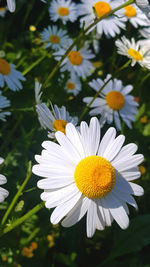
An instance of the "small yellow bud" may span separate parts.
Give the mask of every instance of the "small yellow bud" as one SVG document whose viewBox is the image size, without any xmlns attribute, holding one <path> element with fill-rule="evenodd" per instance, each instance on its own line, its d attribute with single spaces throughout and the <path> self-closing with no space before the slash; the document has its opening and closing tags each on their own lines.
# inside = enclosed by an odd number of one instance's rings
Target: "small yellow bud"
<svg viewBox="0 0 150 267">
<path fill-rule="evenodd" d="M 36 31 L 36 27 L 34 25 L 30 25 L 29 28 L 30 31 L 32 32 Z"/>
<path fill-rule="evenodd" d="M 139 170 L 141 174 L 141 175 L 145 174 L 146 170 L 147 169 L 143 166 L 141 165 L 139 166 Z"/>
<path fill-rule="evenodd" d="M 144 124 L 147 123 L 147 116 L 143 116 L 142 118 L 141 116 L 140 122 Z"/>
</svg>

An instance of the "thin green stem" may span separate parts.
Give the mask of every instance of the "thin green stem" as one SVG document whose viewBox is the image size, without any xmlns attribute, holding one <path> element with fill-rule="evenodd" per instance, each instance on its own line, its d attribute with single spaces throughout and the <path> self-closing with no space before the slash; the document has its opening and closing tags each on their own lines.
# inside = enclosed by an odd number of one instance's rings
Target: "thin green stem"
<svg viewBox="0 0 150 267">
<path fill-rule="evenodd" d="M 63 61 L 67 56 L 72 49 L 75 45 L 78 41 L 79 43 L 80 38 L 84 37 L 82 36 L 84 35 L 90 31 L 97 23 L 106 18 L 112 15 L 117 11 L 123 8 L 124 7 L 129 5 L 135 2 L 135 0 L 129 0 L 129 1 L 124 4 L 123 4 L 116 8 L 111 11 L 105 15 L 99 18 L 96 18 L 93 23 L 88 26 L 85 30 L 82 30 L 78 36 L 74 41 L 71 46 L 67 49 L 65 53 L 58 62 L 48 76 L 44 84 L 43 83 L 43 87 L 46 87 L 47 84 L 52 78 L 55 74 L 58 69 Z"/>
<path fill-rule="evenodd" d="M 1 225 L 5 225 L 4 224 L 6 221 L 9 215 L 17 201 L 21 194 L 23 190 L 30 178 L 32 173 L 31 168 L 31 161 L 30 163 L 29 161 L 28 166 L 26 177 L 24 181 L 17 192 L 9 206 L 6 212 L 3 217 L 1 224 Z"/>
<path fill-rule="evenodd" d="M 23 216 L 15 221 L 15 222 L 3 229 L 0 234 L 0 237 L 7 233 L 11 231 L 18 226 L 28 219 L 34 214 L 35 214 L 41 209 L 44 207 L 44 202 L 41 203 L 36 205 L 36 206 Z"/>
<path fill-rule="evenodd" d="M 35 229 L 31 234 L 23 243 L 23 245 L 25 245 L 29 243 L 37 234 L 40 230 L 39 226 L 38 228 Z"/>
<path fill-rule="evenodd" d="M 24 75 L 25 75 L 29 72 L 41 62 L 46 56 L 45 54 L 44 56 L 43 56 L 39 58 L 32 64 L 26 69 L 21 73 Z"/>
<path fill-rule="evenodd" d="M 2 155 L 2 152 L 6 146 L 6 144 L 8 148 L 9 142 L 13 141 L 12 140 L 12 137 L 14 134 L 16 130 L 22 119 L 22 118 L 21 114 L 19 117 L 18 115 L 18 119 L 15 124 L 13 128 L 9 131 L 7 136 L 4 141 L 3 144 L 2 143 L 0 150 Z"/>
<path fill-rule="evenodd" d="M 139 85 L 140 88 L 145 81 L 146 80 L 148 80 L 146 79 L 150 77 L 150 72 L 148 72 L 144 77 Z"/>
</svg>

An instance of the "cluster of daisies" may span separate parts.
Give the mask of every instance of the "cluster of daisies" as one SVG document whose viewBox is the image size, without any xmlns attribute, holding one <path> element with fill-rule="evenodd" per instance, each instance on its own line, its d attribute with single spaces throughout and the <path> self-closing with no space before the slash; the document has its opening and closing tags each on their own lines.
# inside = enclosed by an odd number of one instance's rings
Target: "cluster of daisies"
<svg viewBox="0 0 150 267">
<path fill-rule="evenodd" d="M 43 178 L 38 181 L 38 187 L 45 191 L 40 195 L 48 209 L 55 208 L 50 219 L 53 224 L 61 222 L 64 227 L 69 227 L 80 221 L 86 213 L 86 229 L 88 237 L 92 237 L 96 229 L 101 230 L 111 225 L 114 219 L 123 230 L 129 226 L 129 210 L 127 204 L 137 208 L 133 195 L 138 196 L 143 195 L 143 188 L 132 181 L 140 177 L 140 172 L 138 166 L 144 159 L 142 154 L 136 154 L 137 146 L 132 143 L 124 145 L 125 135 L 117 135 L 116 129 L 120 132 L 122 120 L 130 129 L 135 120 L 138 104 L 130 93 L 133 89 L 132 85 L 123 85 L 122 81 L 112 77 L 110 73 L 103 79 L 92 79 L 88 84 L 94 96 L 87 96 L 82 99 L 91 109 L 89 113 L 92 117 L 89 124 L 83 121 L 78 126 L 78 117 L 71 117 L 65 106 L 59 107 L 51 104 L 50 109 L 42 99 L 42 84 L 35 82 L 35 90 L 36 110 L 41 127 L 47 130 L 49 140 L 42 143 L 43 150 L 41 154 L 34 156 L 38 164 L 33 166 L 33 173 Z M 52 52 L 54 59 L 58 61 L 69 51 L 63 59 L 60 65 L 60 81 L 65 81 L 65 89 L 67 93 L 72 93 L 75 98 L 82 89 L 82 81 L 86 81 L 95 70 L 91 61 L 96 57 L 95 53 L 100 53 L 99 48 L 103 35 L 108 39 L 118 37 L 115 43 L 118 54 L 129 57 L 132 67 L 137 63 L 145 69 L 150 69 L 150 37 L 149 2 L 140 0 L 135 3 L 117 10 L 114 15 L 106 16 L 113 10 L 127 2 L 123 0 L 82 0 L 77 4 L 70 0 L 52 0 L 50 4 L 42 0 L 48 7 L 50 19 L 55 24 L 59 19 L 61 27 L 57 25 L 48 25 L 41 33 L 41 40 L 44 48 Z M 23 88 L 19 80 L 25 80 L 21 73 L 16 70 L 14 65 L 1 58 L 0 63 L 0 86 L 3 87 L 5 81 L 11 90 L 15 91 Z M 88 37 L 76 44 L 67 30 L 67 22 L 74 23 L 78 18 L 81 29 L 86 31 L 86 36 L 92 36 L 93 42 Z M 119 37 L 126 29 L 129 23 L 138 31 L 139 35 L 146 38 L 137 40 L 132 37 L 130 41 L 124 36 Z M 110 127 L 101 139 L 101 128 L 106 124 L 114 124 L 116 128 Z M 11 103 L 1 95 L 3 106 L 8 107 Z M 4 183 L 7 179 L 0 175 L 0 182 Z M 4 190 L 2 195 L 4 200 L 8 193 Z M 5 112 L 0 118 L 4 119 L 9 112 Z M 8 1 L 8 9 L 11 4 L 15 1 Z M 92 24 L 96 19 L 100 19 L 98 23 Z M 104 15 L 105 19 L 101 20 Z"/>
<path fill-rule="evenodd" d="M 51 215 L 50 219 L 51 223 L 56 224 L 60 222 L 65 227 L 69 227 L 77 223 L 86 213 L 86 229 L 88 237 L 92 237 L 96 229 L 101 230 L 110 225 L 115 220 L 122 229 L 127 229 L 129 222 L 128 216 L 129 212 L 127 204 L 131 205 L 137 209 L 137 205 L 133 197 L 143 195 L 143 188 L 131 182 L 141 176 L 138 166 L 144 159 L 142 154 L 135 154 L 137 150 L 137 146 L 132 143 L 123 146 L 126 137 L 123 135 L 116 136 L 116 129 L 121 131 L 121 120 L 131 129 L 137 113 L 138 104 L 130 93 L 133 89 L 132 85 L 123 85 L 121 80 L 114 78 L 109 73 L 104 80 L 99 78 L 91 80 L 88 84 L 95 92 L 93 96 L 87 96 L 83 98 L 83 102 L 87 104 L 91 109 L 89 114 L 97 117 L 92 117 L 89 125 L 83 121 L 78 126 L 78 118 L 70 116 L 64 105 L 60 108 L 56 105 L 51 105 L 50 109 L 41 99 L 42 95 L 41 89 L 42 85 L 36 82 L 35 86 L 36 104 L 36 109 L 41 126 L 48 131 L 48 138 L 55 139 L 55 142 L 45 140 L 42 144 L 43 149 L 42 154 L 35 156 L 37 163 L 33 168 L 33 173 L 43 178 L 38 183 L 38 188 L 45 190 L 41 195 L 41 199 L 45 201 L 45 205 L 48 209 L 55 208 Z M 65 90 L 75 96 L 82 90 L 82 80 L 86 81 L 94 70 L 92 62 L 99 50 L 99 43 L 103 34 L 108 38 L 113 38 L 121 34 L 129 23 L 139 31 L 139 36 L 145 37 L 145 40 L 136 40 L 132 37 L 130 41 L 124 36 L 116 40 L 115 44 L 118 53 L 129 58 L 132 66 L 138 63 L 142 67 L 146 69 L 150 69 L 150 23 L 148 14 L 143 10 L 142 1 L 137 1 L 138 3 L 127 6 L 117 11 L 115 16 L 110 16 L 99 22 L 92 28 L 89 28 L 88 35 L 94 33 L 94 43 L 87 40 L 80 45 L 76 46 L 66 29 L 60 28 L 56 25 L 50 26 L 50 25 L 41 32 L 41 38 L 44 49 L 48 49 L 53 52 L 54 59 L 58 61 L 63 57 L 67 50 L 72 44 L 72 48 L 63 60 L 60 66 L 60 72 L 63 73 L 60 79 L 64 79 L 65 73 L 69 74 L 69 78 L 66 83 Z M 70 0 L 51 0 L 49 8 L 50 20 L 54 22 L 61 20 L 62 24 L 66 25 L 68 21 L 73 22 L 79 18 L 81 28 L 87 28 L 93 23 L 96 17 L 100 18 L 127 1 L 122 0 L 116 1 L 81 0 L 79 4 L 76 4 Z M 114 123 L 116 128 L 110 127 L 101 139 L 101 129 L 106 123 L 110 124 Z M 149 9 L 149 4 L 147 1 L 147 6 Z"/>
</svg>

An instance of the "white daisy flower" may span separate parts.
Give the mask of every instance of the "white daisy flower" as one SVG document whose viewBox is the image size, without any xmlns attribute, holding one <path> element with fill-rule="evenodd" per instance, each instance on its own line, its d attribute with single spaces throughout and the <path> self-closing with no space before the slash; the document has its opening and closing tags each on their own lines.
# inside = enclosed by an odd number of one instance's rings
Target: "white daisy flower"
<svg viewBox="0 0 150 267">
<path fill-rule="evenodd" d="M 6 7 L 0 7 L 0 17 L 5 17 L 6 11 L 7 11 Z"/>
<path fill-rule="evenodd" d="M 83 17 L 80 18 L 81 26 L 85 23 L 85 27 L 87 27 L 92 23 L 94 22 L 95 16 L 93 9 L 94 8 L 98 18 L 99 18 L 110 12 L 112 10 L 117 7 L 122 3 L 118 0 L 113 2 L 110 0 L 101 1 L 97 0 L 81 0 L 81 4 L 79 4 L 79 15 Z M 121 29 L 125 29 L 125 25 L 124 23 L 126 19 L 122 16 L 118 17 L 120 13 L 120 11 L 118 11 L 114 14 L 117 16 L 110 16 L 101 21 L 95 26 L 97 30 L 97 33 L 101 35 L 104 33 L 107 37 L 114 37 L 121 32 Z"/>
<path fill-rule="evenodd" d="M 118 49 L 118 51 L 117 52 L 122 55 L 126 56 L 132 60 L 131 66 L 134 66 L 136 63 L 137 62 L 143 67 L 150 69 L 150 49 L 144 46 L 141 46 L 139 42 L 135 42 L 135 40 L 133 37 L 130 42 L 124 35 L 122 38 L 121 36 L 121 40 L 117 40 L 115 43 Z"/>
<path fill-rule="evenodd" d="M 9 194 L 9 192 L 5 189 L 1 187 L 0 188 L 0 203 L 4 201 L 5 199 Z M 2 185 L 6 183 L 7 181 L 6 177 L 4 175 L 0 174 L 0 185 Z M 1 165 L 4 161 L 4 159 L 0 157 L 0 163 Z"/>
<path fill-rule="evenodd" d="M 0 90 L 0 120 L 5 121 L 6 121 L 6 118 L 5 117 L 11 114 L 11 113 L 7 111 L 3 111 L 3 109 L 9 107 L 10 105 L 10 101 L 4 96 L 2 96 L 2 92 Z"/>
<path fill-rule="evenodd" d="M 0 59 L 0 87 L 4 87 L 4 83 L 6 82 L 6 83 L 11 90 L 14 91 L 20 91 L 18 90 L 22 89 L 22 85 L 19 80 L 25 81 L 26 80 L 19 71 L 15 70 L 15 65 L 13 64 L 9 64 L 5 59 L 1 58 Z"/>
<path fill-rule="evenodd" d="M 7 0 L 7 5 L 8 9 L 10 12 L 14 12 L 16 7 L 15 0 Z"/>
<path fill-rule="evenodd" d="M 71 93 L 76 96 L 81 90 L 81 84 L 80 80 L 77 75 L 72 75 L 68 81 L 66 83 L 65 89 L 67 93 Z"/>
<path fill-rule="evenodd" d="M 89 48 L 88 44 L 86 42 L 83 47 L 80 49 L 78 51 L 76 46 L 70 51 L 68 55 L 63 61 L 61 64 L 61 72 L 68 71 L 72 74 L 71 75 L 75 74 L 84 79 L 85 78 L 91 74 L 91 70 L 93 70 L 94 69 L 91 62 L 89 60 L 95 57 L 95 56 Z M 60 49 L 60 50 L 54 53 L 53 55 L 54 55 L 56 60 L 60 60 L 60 59 L 64 54 L 66 52 L 65 49 Z"/>
<path fill-rule="evenodd" d="M 45 103 L 41 103 L 41 104 L 36 105 L 36 110 L 38 114 L 38 118 L 42 127 L 49 130 L 48 135 L 49 138 L 54 139 L 55 137 L 55 132 L 60 131 L 64 133 L 65 133 L 65 130 L 67 123 L 71 122 L 75 125 L 76 125 L 78 120 L 77 117 L 71 117 L 64 106 L 63 106 L 60 108 L 59 109 L 57 105 L 54 105 L 54 107 L 51 105 L 52 110 L 50 111 Z"/>
<path fill-rule="evenodd" d="M 69 37 L 68 38 L 67 31 L 60 29 L 57 28 L 59 27 L 52 25 L 54 26 L 48 26 L 48 28 L 45 28 L 41 34 L 42 40 L 42 42 L 46 42 L 46 46 L 45 44 L 44 48 L 52 47 L 51 48 L 55 50 L 60 50 L 58 49 L 63 48 L 65 43 Z"/>
<path fill-rule="evenodd" d="M 118 130 L 121 130 L 121 125 L 120 118 L 122 119 L 129 128 L 133 128 L 131 122 L 135 121 L 135 114 L 137 114 L 137 109 L 138 103 L 134 101 L 134 97 L 128 94 L 132 91 L 133 87 L 132 85 L 123 86 L 122 82 L 121 80 L 113 79 L 115 80 L 110 80 L 102 90 L 99 95 L 101 97 L 97 97 L 90 106 L 93 109 L 89 112 L 91 116 L 96 115 L 101 115 L 100 121 L 100 125 L 103 126 L 106 122 L 110 124 L 114 121 L 115 125 Z M 100 79 L 92 80 L 89 84 L 97 93 L 101 87 L 112 77 L 109 73 L 104 81 Z M 93 98 L 94 97 L 86 97 L 82 100 L 86 103 L 89 104 Z"/>
<path fill-rule="evenodd" d="M 137 208 L 137 205 L 132 195 L 140 196 L 143 195 L 143 188 L 140 186 L 131 182 L 133 180 L 139 178 L 141 174 L 138 170 L 138 166 L 143 160 L 143 155 L 140 154 L 134 155 L 137 150 L 137 146 L 133 143 L 123 146 L 125 139 L 125 135 L 119 135 L 116 139 L 116 130 L 112 127 L 107 131 L 100 142 L 100 126 L 97 118 L 92 118 L 89 127 L 86 122 L 81 122 L 80 129 L 80 133 L 70 122 L 66 127 L 66 135 L 60 132 L 56 132 L 56 138 L 59 144 L 54 143 L 50 141 L 46 141 L 41 144 L 44 148 L 41 155 L 36 155 L 35 159 L 40 164 L 33 166 L 33 173 L 44 178 L 38 182 L 38 187 L 45 190 L 41 195 L 41 199 L 44 201 L 47 208 L 55 208 L 51 215 L 50 221 L 54 224 L 59 223 L 63 218 L 62 225 L 67 228 L 77 223 L 87 212 L 86 221 L 86 229 L 88 237 L 92 237 L 96 229 L 102 230 L 107 226 L 111 226 L 114 219 L 122 229 L 126 229 L 129 224 L 128 212 L 129 213 L 127 203 Z"/>
<path fill-rule="evenodd" d="M 51 20 L 55 22 L 59 19 L 61 19 L 62 23 L 65 24 L 69 21 L 73 22 L 77 19 L 78 15 L 77 10 L 77 5 L 70 0 L 52 0 L 51 4 L 50 2 L 49 12 Z"/>
<path fill-rule="evenodd" d="M 136 3 L 140 9 L 144 12 L 149 19 L 150 19 L 150 5 L 149 0 L 136 0 Z"/>
<path fill-rule="evenodd" d="M 136 4 L 131 4 L 133 5 L 129 5 L 121 9 L 120 14 L 121 16 L 125 16 L 126 20 L 127 20 L 136 28 L 138 28 L 140 26 L 146 26 L 150 25 L 150 23 L 147 17 L 140 9 Z M 124 4 L 127 1 L 123 1 Z M 121 13 L 122 11 L 122 15 Z"/>
</svg>

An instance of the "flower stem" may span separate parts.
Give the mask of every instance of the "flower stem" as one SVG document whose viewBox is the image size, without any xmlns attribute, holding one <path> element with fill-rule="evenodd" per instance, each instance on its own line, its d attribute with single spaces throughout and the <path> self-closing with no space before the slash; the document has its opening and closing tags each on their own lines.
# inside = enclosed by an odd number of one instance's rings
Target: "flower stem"
<svg viewBox="0 0 150 267">
<path fill-rule="evenodd" d="M 86 29 L 81 31 L 77 38 L 75 39 L 71 46 L 67 49 L 65 53 L 58 62 L 48 76 L 44 84 L 43 83 L 43 87 L 46 87 L 47 84 L 52 78 L 55 74 L 58 69 L 63 61 L 67 56 L 77 42 L 79 42 L 80 38 L 84 35 L 90 30 L 99 22 L 104 19 L 112 15 L 117 11 L 124 7 L 129 5 L 135 2 L 135 0 L 130 0 L 125 3 L 114 9 L 105 15 L 99 18 L 96 18 L 93 23 L 89 25 Z"/>
<path fill-rule="evenodd" d="M 46 53 L 45 55 L 39 58 L 32 64 L 26 69 L 21 73 L 24 75 L 25 75 L 29 72 L 41 62 L 46 56 Z"/>
<path fill-rule="evenodd" d="M 27 171 L 26 177 L 24 181 L 20 187 L 18 191 L 14 197 L 11 203 L 3 217 L 1 224 L 1 225 L 5 225 L 4 224 L 6 221 L 9 215 L 17 201 L 21 194 L 23 190 L 31 176 L 32 173 L 31 168 L 31 161 L 29 161 Z"/>
<path fill-rule="evenodd" d="M 42 207 L 43 209 L 44 203 L 44 202 L 41 203 L 36 205 L 36 206 L 23 216 L 18 219 L 10 225 L 5 228 L 1 231 L 0 236 L 2 236 L 7 233 L 11 231 L 18 226 L 28 219 L 34 214 L 38 212 Z"/>
</svg>

